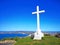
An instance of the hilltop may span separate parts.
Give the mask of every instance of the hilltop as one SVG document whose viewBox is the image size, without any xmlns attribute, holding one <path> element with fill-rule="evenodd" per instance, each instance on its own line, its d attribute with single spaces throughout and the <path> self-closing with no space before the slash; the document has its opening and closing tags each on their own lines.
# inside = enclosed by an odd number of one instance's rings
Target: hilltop
<svg viewBox="0 0 60 45">
<path fill-rule="evenodd" d="M 52 36 L 46 36 L 41 40 L 34 40 L 29 37 L 23 38 L 17 38 L 15 45 L 60 45 L 60 38 L 59 38 Z"/>
</svg>

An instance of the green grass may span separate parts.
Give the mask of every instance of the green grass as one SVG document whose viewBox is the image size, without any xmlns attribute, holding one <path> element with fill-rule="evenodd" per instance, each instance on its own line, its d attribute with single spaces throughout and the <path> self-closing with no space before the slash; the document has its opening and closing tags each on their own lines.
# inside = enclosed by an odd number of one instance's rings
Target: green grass
<svg viewBox="0 0 60 45">
<path fill-rule="evenodd" d="M 60 45 L 60 38 L 57 38 L 53 36 L 46 36 L 41 40 L 34 40 L 29 37 L 23 38 L 17 38 L 15 45 Z"/>
</svg>

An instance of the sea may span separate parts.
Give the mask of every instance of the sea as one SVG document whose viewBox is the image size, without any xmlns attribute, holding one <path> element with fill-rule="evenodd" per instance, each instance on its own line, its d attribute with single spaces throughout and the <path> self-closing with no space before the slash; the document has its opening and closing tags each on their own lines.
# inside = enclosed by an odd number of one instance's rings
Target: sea
<svg viewBox="0 0 60 45">
<path fill-rule="evenodd" d="M 28 34 L 0 34 L 0 39 L 9 38 L 20 37 L 20 38 L 28 36 Z"/>
<path fill-rule="evenodd" d="M 29 36 L 29 34 L 31 34 L 35 32 L 33 31 L 0 31 L 0 39 L 9 38 L 19 37 L 22 38 Z M 57 34 L 55 33 L 60 33 L 60 31 L 45 31 L 42 33 L 47 33 L 53 35 Z"/>
</svg>

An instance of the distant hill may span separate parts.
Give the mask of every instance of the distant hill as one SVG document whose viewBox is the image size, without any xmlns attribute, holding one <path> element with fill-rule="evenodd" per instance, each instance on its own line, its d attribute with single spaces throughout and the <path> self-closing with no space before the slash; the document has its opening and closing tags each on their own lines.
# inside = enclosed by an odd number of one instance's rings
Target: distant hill
<svg viewBox="0 0 60 45">
<path fill-rule="evenodd" d="M 25 34 L 32 34 L 36 31 L 0 31 L 0 34 L 22 34 L 20 33 Z M 53 35 L 57 33 L 60 33 L 60 31 L 41 31 L 45 34 L 49 34 Z"/>
</svg>

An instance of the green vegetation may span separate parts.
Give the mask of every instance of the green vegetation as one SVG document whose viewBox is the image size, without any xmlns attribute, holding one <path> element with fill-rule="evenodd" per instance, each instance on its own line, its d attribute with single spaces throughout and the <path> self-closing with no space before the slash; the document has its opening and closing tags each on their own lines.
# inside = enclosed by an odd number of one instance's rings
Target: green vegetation
<svg viewBox="0 0 60 45">
<path fill-rule="evenodd" d="M 5 38 L 2 40 L 15 40 L 16 41 L 15 45 L 60 45 L 60 38 L 54 37 L 55 36 L 45 35 L 45 37 L 41 40 L 35 40 L 31 39 L 31 37 L 19 38 L 20 37 L 10 38 Z"/>
<path fill-rule="evenodd" d="M 43 39 L 38 41 L 39 40 L 34 40 L 29 37 L 23 38 L 14 38 L 17 39 L 15 45 L 60 45 L 60 38 L 57 38 L 53 36 L 45 36 Z"/>
<path fill-rule="evenodd" d="M 0 41 L 11 40 L 15 40 L 16 41 L 21 38 L 17 37 L 13 38 L 8 37 L 8 38 L 1 39 Z"/>
</svg>

